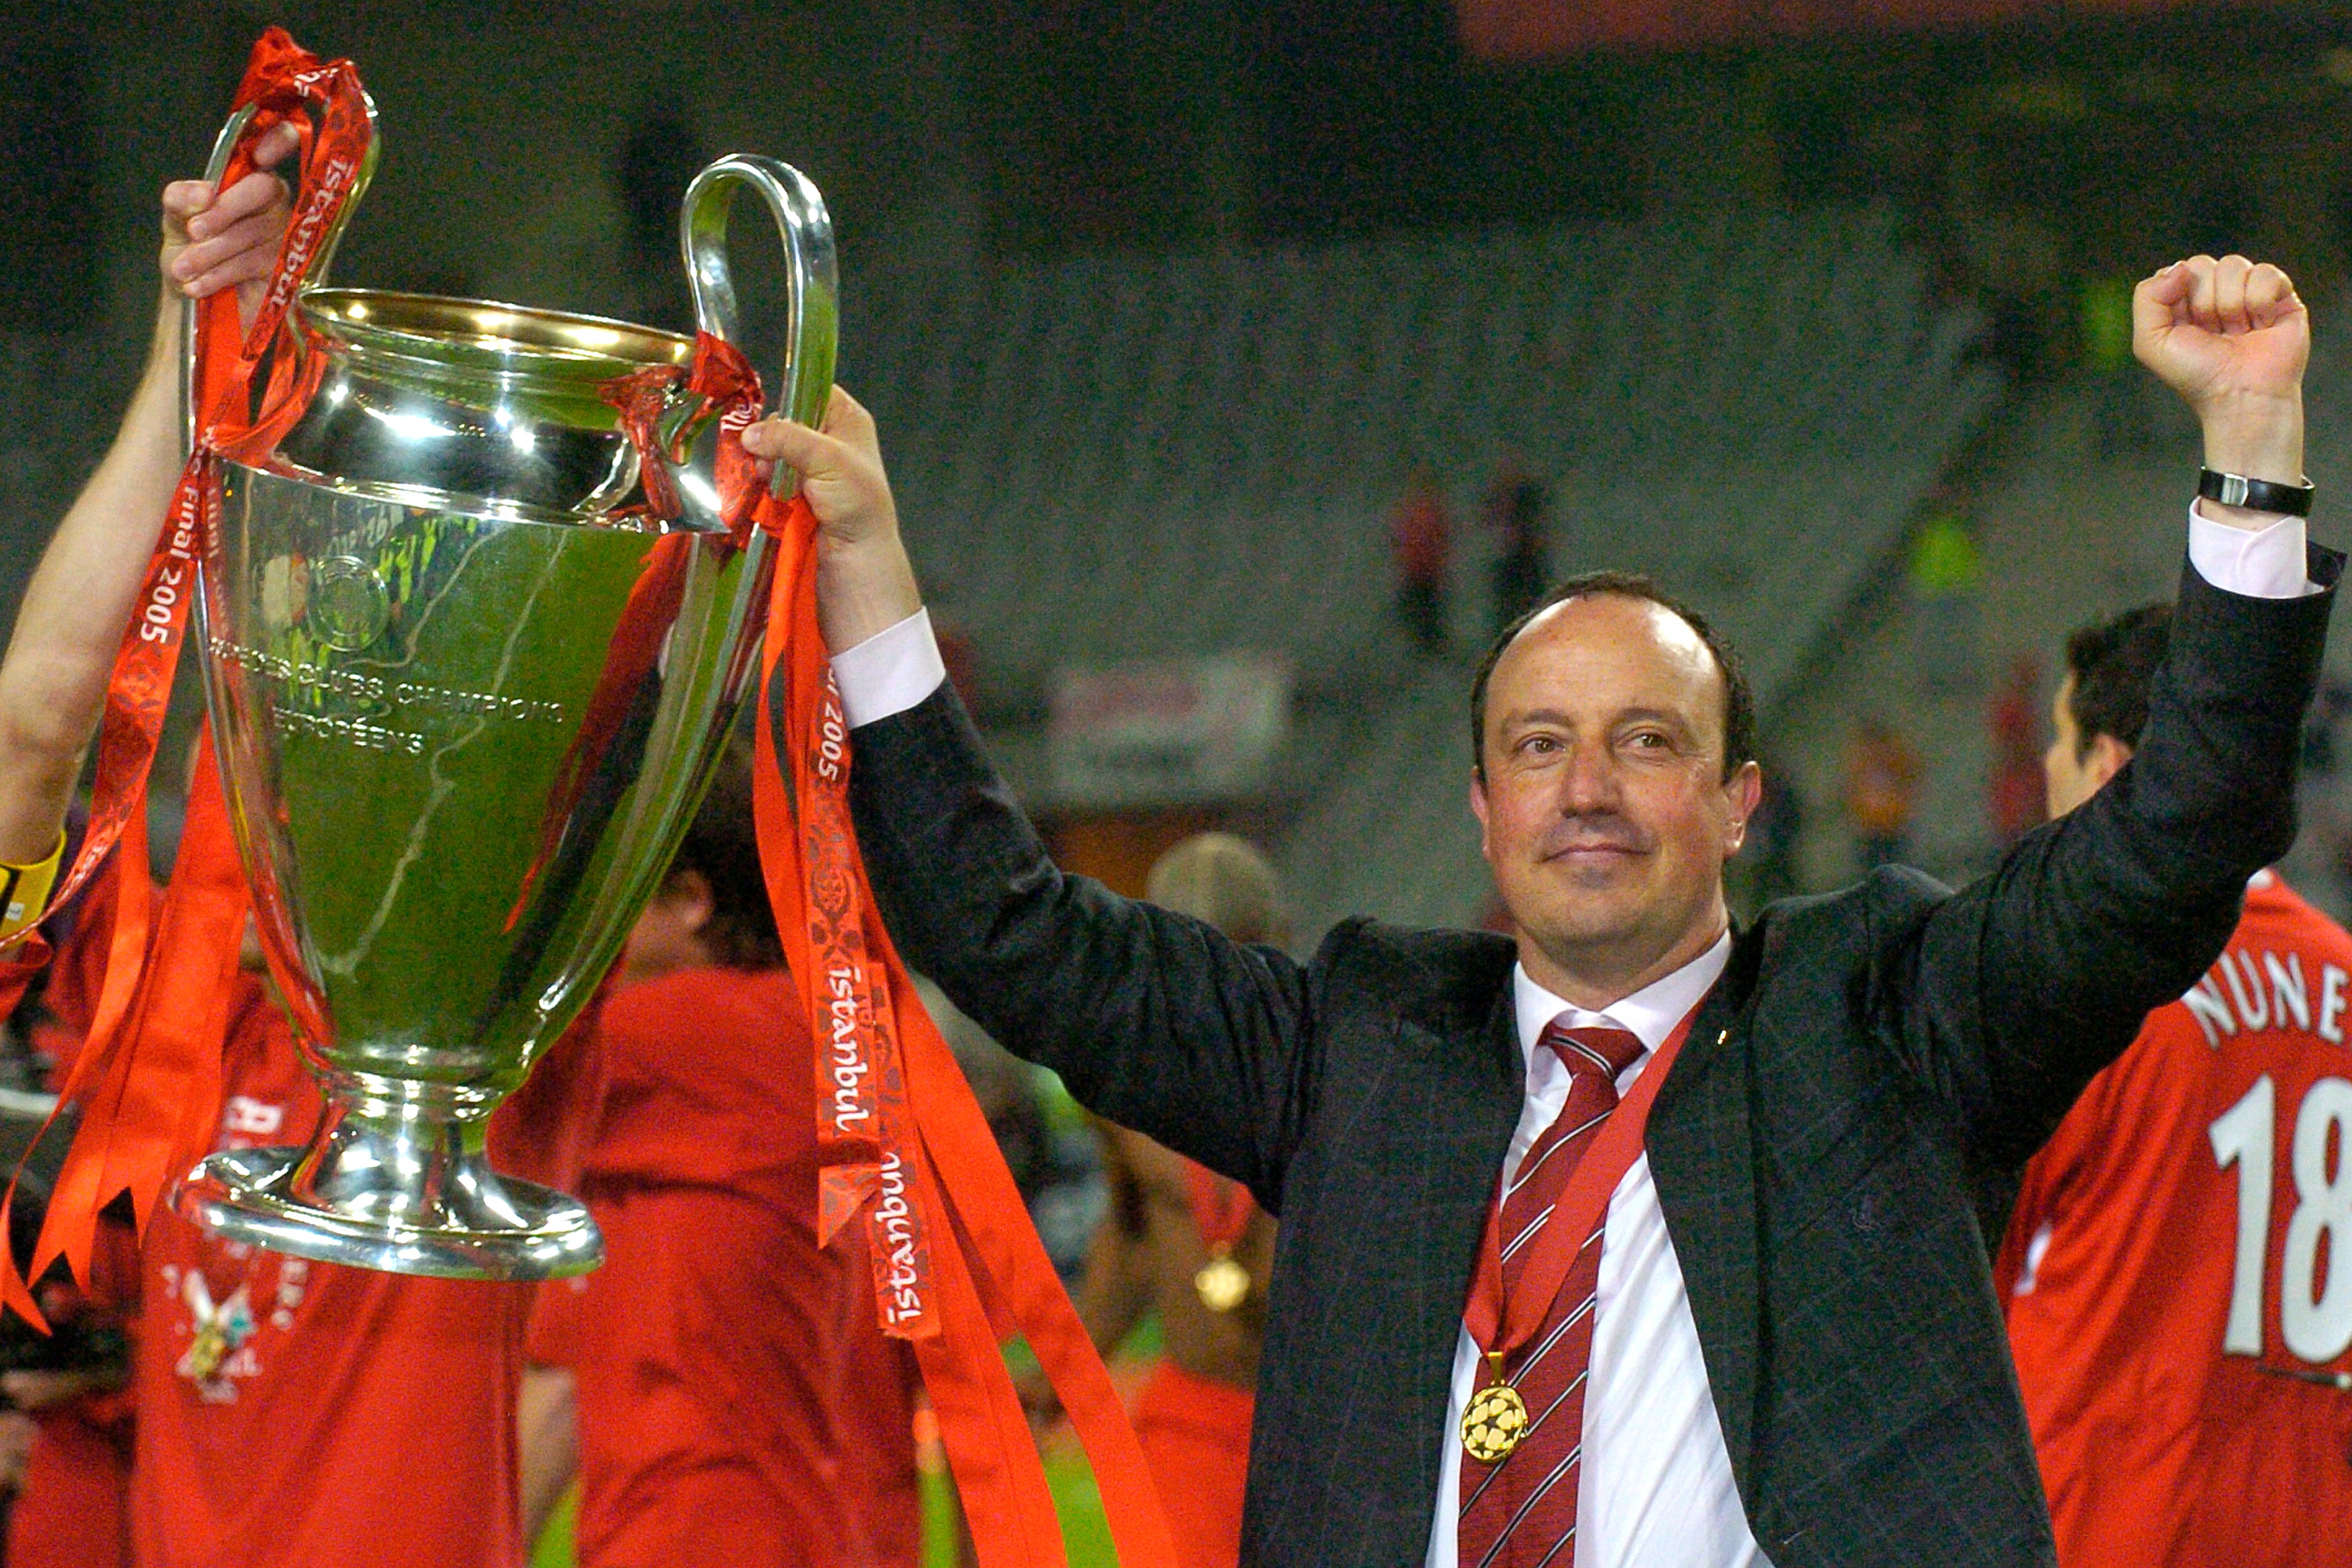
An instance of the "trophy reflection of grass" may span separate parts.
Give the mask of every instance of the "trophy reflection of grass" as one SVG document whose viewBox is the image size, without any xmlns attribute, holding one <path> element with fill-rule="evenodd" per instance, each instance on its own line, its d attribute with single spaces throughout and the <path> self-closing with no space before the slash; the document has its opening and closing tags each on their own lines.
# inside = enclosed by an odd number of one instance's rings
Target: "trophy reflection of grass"
<svg viewBox="0 0 2352 1568">
<path fill-rule="evenodd" d="M 404 1074 L 511 1086 L 529 1060 L 516 1050 L 551 984 L 579 983 L 582 950 L 600 946 L 585 928 L 612 915 L 607 900 L 571 898 L 572 889 L 599 886 L 620 844 L 610 838 L 583 857 L 536 834 L 604 664 L 604 632 L 619 618 L 650 540 L 630 530 L 499 522 L 441 515 L 370 550 L 364 539 L 311 538 L 268 563 L 259 616 L 262 648 L 236 651 L 253 694 L 274 707 L 279 821 L 290 855 L 278 856 L 292 926 L 302 933 L 347 1064 L 375 1059 Z M 348 652 L 317 635 L 321 623 L 347 628 Z M 634 780 L 603 779 L 616 793 Z M 320 614 L 327 593 L 341 607 Z"/>
</svg>

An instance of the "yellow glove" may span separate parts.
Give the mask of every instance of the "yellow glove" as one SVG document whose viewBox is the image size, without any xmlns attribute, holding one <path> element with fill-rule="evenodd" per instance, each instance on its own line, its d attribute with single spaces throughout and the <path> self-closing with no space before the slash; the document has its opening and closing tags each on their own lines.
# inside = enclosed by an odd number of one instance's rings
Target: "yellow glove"
<svg viewBox="0 0 2352 1568">
<path fill-rule="evenodd" d="M 66 839 L 61 830 L 56 848 L 40 862 L 27 866 L 0 862 L 0 948 L 7 946 L 37 923 L 47 912 L 47 902 L 60 867 Z"/>
</svg>

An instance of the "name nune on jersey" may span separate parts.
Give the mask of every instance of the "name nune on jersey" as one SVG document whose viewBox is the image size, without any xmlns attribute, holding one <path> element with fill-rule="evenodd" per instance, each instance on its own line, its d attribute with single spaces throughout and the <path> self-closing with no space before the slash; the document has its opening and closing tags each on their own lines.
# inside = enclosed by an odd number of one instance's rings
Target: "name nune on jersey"
<svg viewBox="0 0 2352 1568">
<path fill-rule="evenodd" d="M 2244 915 L 2223 955 L 2180 1001 L 2156 1010 L 2127 1053 L 2094 1082 L 2028 1171 L 1997 1271 L 2063 1563 L 2342 1564 L 2352 1539 L 2352 938 L 2268 873 L 2251 884 Z"/>
</svg>

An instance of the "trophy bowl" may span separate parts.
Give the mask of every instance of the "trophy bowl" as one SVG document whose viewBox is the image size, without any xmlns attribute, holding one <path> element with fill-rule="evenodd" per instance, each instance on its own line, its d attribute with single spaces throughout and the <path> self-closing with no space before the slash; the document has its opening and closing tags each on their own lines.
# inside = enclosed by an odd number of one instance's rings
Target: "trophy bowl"
<svg viewBox="0 0 2352 1568">
<path fill-rule="evenodd" d="M 221 775 L 269 971 L 326 1103 L 308 1145 L 222 1151 L 204 1161 L 178 1189 L 179 1211 L 223 1236 L 314 1260 L 441 1277 L 523 1280 L 582 1273 L 601 1260 L 602 1242 L 585 1207 L 568 1196 L 495 1172 L 485 1156 L 488 1118 L 591 998 L 690 821 L 756 667 L 774 563 L 766 537 L 732 538 L 719 516 L 711 412 L 682 388 L 692 340 L 626 323 L 491 303 L 355 289 L 311 288 L 298 300 L 280 350 L 299 356 L 308 402 L 266 459 L 221 465 L 221 528 L 200 569 L 198 634 Z M 793 264 L 783 407 L 817 419 L 830 387 L 835 314 L 831 231 L 814 187 L 772 160 L 730 157 L 703 172 L 686 197 L 686 251 L 702 329 L 732 338 L 737 324 L 724 248 L 727 211 L 739 189 L 756 191 L 776 216 Z M 648 384 L 659 400 L 657 442 L 622 416 Z"/>
</svg>

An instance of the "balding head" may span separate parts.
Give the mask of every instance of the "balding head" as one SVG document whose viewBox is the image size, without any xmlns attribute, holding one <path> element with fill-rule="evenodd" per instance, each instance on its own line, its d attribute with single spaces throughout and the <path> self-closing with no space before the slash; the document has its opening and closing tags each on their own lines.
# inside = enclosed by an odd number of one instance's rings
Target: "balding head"
<svg viewBox="0 0 2352 1568">
<path fill-rule="evenodd" d="M 1238 942 L 1281 944 L 1288 938 L 1278 875 L 1262 854 L 1244 841 L 1230 833 L 1206 832 L 1190 836 L 1167 851 L 1153 865 L 1148 878 L 1147 897 L 1151 903 L 1208 923 Z"/>
<path fill-rule="evenodd" d="M 1495 668 L 1523 632 L 1566 603 L 1598 596 L 1627 599 L 1654 606 L 1682 623 L 1710 657 L 1721 678 L 1725 779 L 1754 758 L 1756 747 L 1753 695 L 1738 654 L 1702 612 L 1673 597 L 1648 577 L 1635 573 L 1596 570 L 1571 578 L 1556 586 L 1541 603 L 1508 625 L 1489 646 L 1474 678 L 1471 709 L 1475 769 L 1485 767 L 1488 695 Z"/>
</svg>

